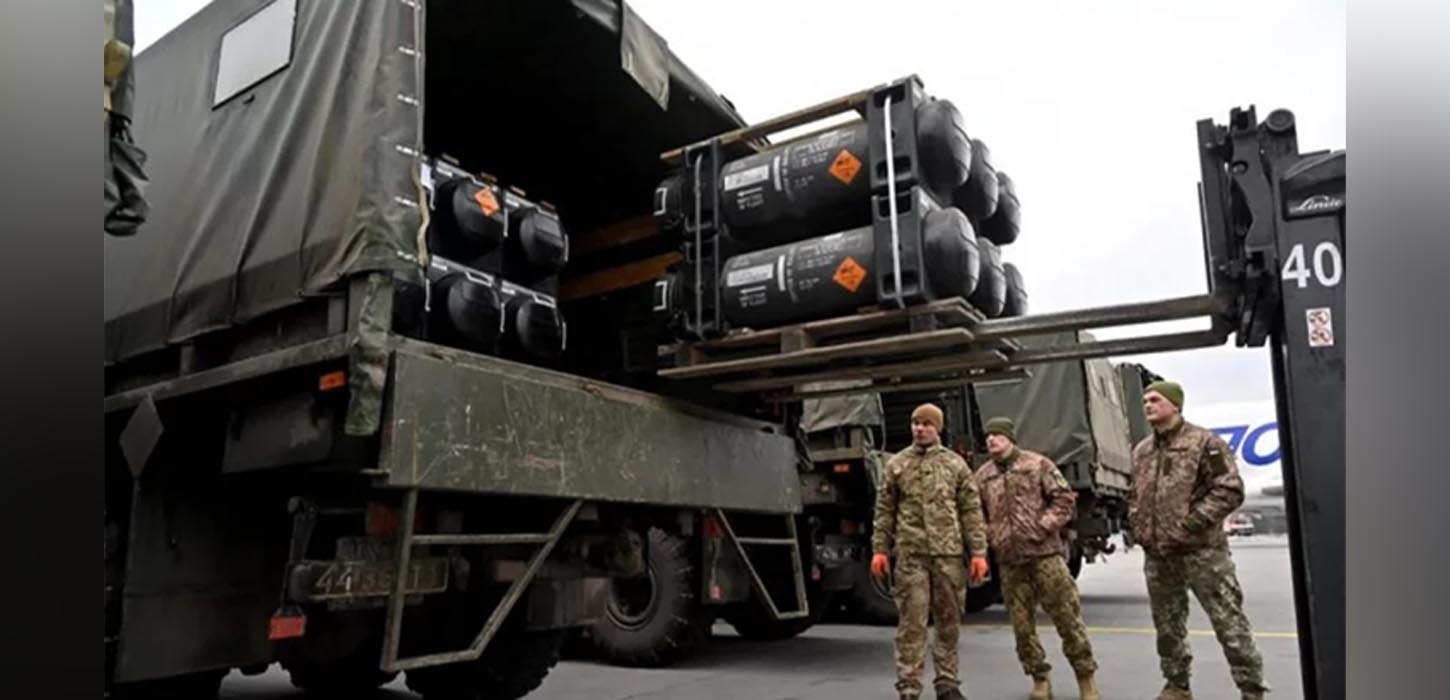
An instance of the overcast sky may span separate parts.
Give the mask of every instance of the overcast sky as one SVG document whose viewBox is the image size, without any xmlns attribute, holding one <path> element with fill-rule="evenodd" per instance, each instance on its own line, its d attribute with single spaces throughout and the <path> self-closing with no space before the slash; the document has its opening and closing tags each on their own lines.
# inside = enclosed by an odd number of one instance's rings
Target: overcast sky
<svg viewBox="0 0 1450 700">
<path fill-rule="evenodd" d="M 1147 1 L 1047 2 L 894 0 L 888 3 L 841 0 L 732 0 L 725 2 L 639 0 L 631 3 L 686 63 L 753 122 L 915 72 L 931 93 L 954 101 L 966 117 L 970 134 L 988 143 L 998 168 L 1011 174 L 1024 207 L 1022 237 L 1003 254 L 1022 269 L 1034 312 L 1198 294 L 1205 290 L 1197 195 L 1196 121 L 1209 116 L 1223 122 L 1232 106 L 1258 105 L 1260 117 L 1281 106 L 1296 112 L 1301 150 L 1345 147 L 1346 17 L 1342 0 L 1221 0 L 1212 3 Z M 1136 358 L 1161 374 L 1183 381 L 1191 401 L 1202 404 L 1273 398 L 1267 350 L 1223 348 Z M 135 0 L 137 47 L 148 45 L 202 6 L 203 0 Z"/>
</svg>

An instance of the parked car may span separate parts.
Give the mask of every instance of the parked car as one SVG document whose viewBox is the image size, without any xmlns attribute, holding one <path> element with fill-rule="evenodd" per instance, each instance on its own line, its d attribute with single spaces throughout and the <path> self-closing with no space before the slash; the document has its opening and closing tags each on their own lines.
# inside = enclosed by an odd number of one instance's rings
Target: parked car
<svg viewBox="0 0 1450 700">
<path fill-rule="evenodd" d="M 1253 518 L 1247 514 L 1243 513 L 1234 513 L 1225 520 L 1224 528 L 1229 536 L 1252 536 L 1255 532 L 1255 526 Z"/>
</svg>

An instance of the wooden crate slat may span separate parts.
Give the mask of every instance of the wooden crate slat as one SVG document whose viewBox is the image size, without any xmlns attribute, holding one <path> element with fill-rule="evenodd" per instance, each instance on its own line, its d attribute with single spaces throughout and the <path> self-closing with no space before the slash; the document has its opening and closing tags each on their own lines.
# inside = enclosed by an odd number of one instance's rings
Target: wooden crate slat
<svg viewBox="0 0 1450 700">
<path fill-rule="evenodd" d="M 852 379 L 869 379 L 902 378 L 931 374 L 999 366 L 1007 362 L 1006 356 L 998 350 L 971 350 L 960 354 L 875 365 L 847 366 L 809 373 L 736 380 L 714 385 L 717 390 L 734 393 L 744 393 L 789 387 L 810 382 Z"/>
<path fill-rule="evenodd" d="M 746 142 L 851 110 L 859 110 L 869 97 L 871 91 L 863 90 L 754 124 L 724 133 L 717 137 L 723 147 L 739 142 Z M 683 156 L 685 148 L 681 147 L 662 153 L 660 159 L 667 163 L 673 163 Z"/>
<path fill-rule="evenodd" d="M 903 309 L 870 310 L 856 314 L 756 331 L 750 331 L 723 338 L 701 341 L 695 344 L 698 349 L 706 353 L 726 352 L 758 347 L 775 347 L 783 333 L 802 331 L 814 337 L 818 342 L 825 339 L 886 328 L 896 325 L 906 326 L 912 316 L 935 315 L 947 326 L 967 325 L 983 320 L 982 315 L 957 297 Z"/>
<path fill-rule="evenodd" d="M 968 383 L 983 382 L 1013 381 L 1026 378 L 1029 374 L 1024 368 L 1017 368 L 1009 370 L 989 372 L 977 375 L 941 380 L 879 384 L 870 386 L 852 387 L 824 390 L 775 394 L 767 396 L 767 400 L 786 402 L 865 393 L 876 393 L 880 394 L 924 390 L 954 388 Z"/>
<path fill-rule="evenodd" d="M 971 343 L 973 336 L 966 328 L 949 328 L 931 332 L 880 338 L 807 349 L 788 353 L 701 364 L 660 370 L 659 376 L 674 379 L 693 379 L 762 370 L 801 367 L 849 357 L 873 357 L 946 348 Z"/>
</svg>

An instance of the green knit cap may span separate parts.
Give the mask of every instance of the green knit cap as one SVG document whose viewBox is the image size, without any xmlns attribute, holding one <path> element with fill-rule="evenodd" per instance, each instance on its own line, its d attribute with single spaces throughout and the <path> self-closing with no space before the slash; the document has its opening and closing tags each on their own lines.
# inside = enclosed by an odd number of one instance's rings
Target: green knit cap
<svg viewBox="0 0 1450 700">
<path fill-rule="evenodd" d="M 1013 420 L 1007 417 L 998 416 L 988 420 L 985 425 L 985 431 L 987 435 L 996 434 L 1000 434 L 1015 442 L 1015 424 Z"/>
<path fill-rule="evenodd" d="M 1184 391 L 1180 384 L 1170 381 L 1155 381 L 1145 388 L 1145 393 L 1150 391 L 1159 393 L 1165 398 L 1176 406 L 1180 410 L 1182 410 L 1184 401 Z"/>
</svg>

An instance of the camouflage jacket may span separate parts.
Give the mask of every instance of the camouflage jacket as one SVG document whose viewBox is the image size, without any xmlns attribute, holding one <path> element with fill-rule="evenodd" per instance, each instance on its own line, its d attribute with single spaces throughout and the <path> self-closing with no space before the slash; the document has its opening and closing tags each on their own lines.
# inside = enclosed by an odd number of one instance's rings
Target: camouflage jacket
<svg viewBox="0 0 1450 700">
<path fill-rule="evenodd" d="M 984 520 L 979 495 L 968 465 L 959 455 L 938 444 L 927 448 L 909 447 L 897 453 L 887 463 L 881 485 L 877 492 L 872 540 L 873 552 L 886 552 L 894 540 L 898 555 L 961 556 L 965 548 L 975 555 L 985 555 L 987 548 Z"/>
<path fill-rule="evenodd" d="M 1134 472 L 1129 500 L 1129 518 L 1134 540 L 1151 553 L 1183 552 L 1228 545 L 1221 523 L 1244 501 L 1244 489 L 1232 452 L 1224 441 L 1213 432 L 1184 421 L 1176 427 L 1144 439 L 1133 450 Z"/>
<path fill-rule="evenodd" d="M 1075 512 L 1076 494 L 1055 464 L 1045 456 L 1018 448 L 1006 467 L 991 459 L 976 470 L 975 479 L 983 504 L 990 544 L 999 564 L 1013 565 L 1052 555 L 1065 555 L 1065 546 L 1060 531 L 1072 518 Z"/>
</svg>

